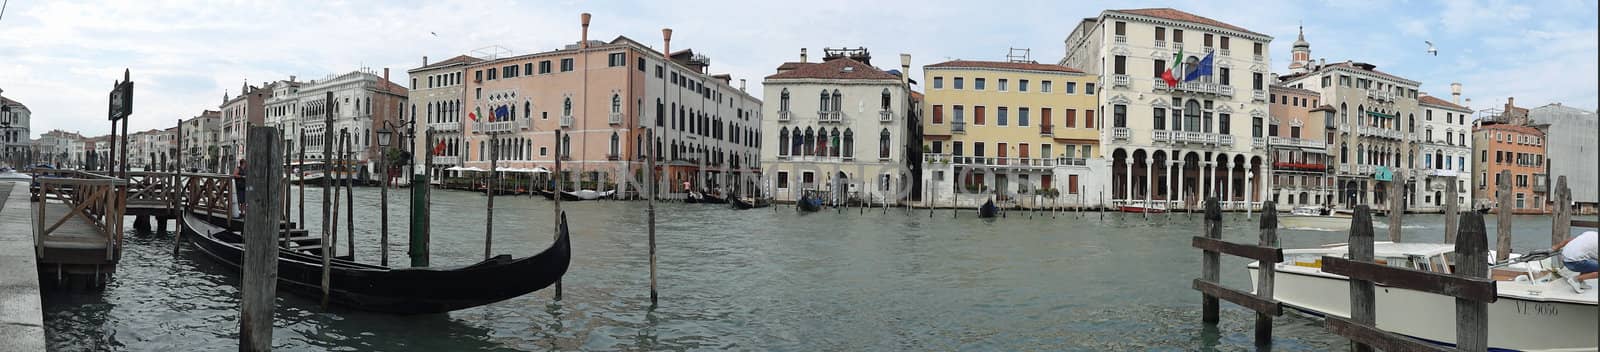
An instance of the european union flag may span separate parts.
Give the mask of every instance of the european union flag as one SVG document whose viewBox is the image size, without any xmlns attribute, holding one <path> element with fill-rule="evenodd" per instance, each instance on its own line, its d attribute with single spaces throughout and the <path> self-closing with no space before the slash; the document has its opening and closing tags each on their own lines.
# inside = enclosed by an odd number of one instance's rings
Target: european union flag
<svg viewBox="0 0 1600 352">
<path fill-rule="evenodd" d="M 508 111 L 508 107 L 503 105 L 495 109 L 494 114 L 497 121 L 502 121 L 507 120 L 511 117 Z"/>
<path fill-rule="evenodd" d="M 1212 75 L 1213 57 L 1214 51 L 1213 53 L 1209 53 L 1201 60 L 1192 67 L 1190 69 L 1187 73 L 1184 79 L 1185 82 L 1195 80 L 1203 76 Z"/>
</svg>

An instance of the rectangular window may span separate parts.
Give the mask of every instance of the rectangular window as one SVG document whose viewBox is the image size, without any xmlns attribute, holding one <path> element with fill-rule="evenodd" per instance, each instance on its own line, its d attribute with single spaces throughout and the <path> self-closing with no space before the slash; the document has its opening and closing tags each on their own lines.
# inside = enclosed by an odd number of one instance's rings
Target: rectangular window
<svg viewBox="0 0 1600 352">
<path fill-rule="evenodd" d="M 1176 43 L 1183 43 L 1183 30 L 1179 29 L 1173 29 L 1173 42 Z"/>
<path fill-rule="evenodd" d="M 1114 111 L 1114 127 L 1127 127 L 1126 120 L 1126 106 L 1121 104 L 1113 105 Z"/>
<path fill-rule="evenodd" d="M 1048 159 L 1052 157 L 1051 151 L 1052 152 L 1052 144 L 1041 144 L 1041 152 L 1040 157 Z"/>
<path fill-rule="evenodd" d="M 1126 22 L 1121 21 L 1117 21 L 1114 26 L 1115 30 L 1115 35 L 1126 35 Z"/>
<path fill-rule="evenodd" d="M 1224 68 L 1219 68 L 1220 72 L 1220 83 L 1223 85 L 1230 85 L 1231 79 L 1230 68 L 1222 67 Z"/>
<path fill-rule="evenodd" d="M 502 69 L 504 73 L 505 77 L 503 78 L 513 78 L 517 76 L 518 66 L 514 65 L 509 65 L 511 66 L 506 66 Z"/>
<path fill-rule="evenodd" d="M 1207 48 L 1211 48 L 1213 43 L 1213 35 L 1209 33 L 1205 33 L 1203 36 L 1203 46 Z"/>
<path fill-rule="evenodd" d="M 560 64 L 561 72 L 568 72 L 574 70 L 574 60 L 571 58 L 564 58 L 560 60 Z"/>
<path fill-rule="evenodd" d="M 974 106 L 974 125 L 985 125 L 985 106 Z"/>
<path fill-rule="evenodd" d="M 1095 89 L 1095 83 L 1087 83 L 1086 81 L 1084 89 L 1086 95 L 1092 95 L 1096 94 Z"/>
<path fill-rule="evenodd" d="M 934 77 L 933 82 L 933 88 L 936 89 L 942 89 L 944 84 L 943 85 L 944 82 L 943 77 Z"/>
<path fill-rule="evenodd" d="M 625 53 L 611 53 L 608 57 L 608 67 L 626 66 Z"/>
<path fill-rule="evenodd" d="M 1091 109 L 1085 109 L 1085 119 L 1084 117 L 1085 124 L 1085 128 L 1089 128 L 1091 129 L 1095 128 L 1095 111 Z"/>
<path fill-rule="evenodd" d="M 980 91 L 986 88 L 986 78 L 974 78 L 974 90 L 978 90 Z M 1000 90 L 1003 91 L 1005 90 L 1005 80 L 1002 79 L 1001 82 Z"/>
<path fill-rule="evenodd" d="M 639 57 L 637 61 L 637 67 L 638 71 L 643 72 L 647 72 L 646 66 L 646 61 L 643 57 Z M 527 71 L 532 72 L 531 68 Z"/>
<path fill-rule="evenodd" d="M 488 68 L 487 71 L 488 80 L 495 80 L 497 77 L 497 69 L 495 68 Z"/>
<path fill-rule="evenodd" d="M 1065 82 L 1065 93 L 1068 94 L 1076 94 L 1077 83 L 1075 82 Z"/>
<path fill-rule="evenodd" d="M 1114 74 L 1120 74 L 1118 75 L 1126 74 L 1126 56 L 1120 55 L 1114 55 Z"/>
<path fill-rule="evenodd" d="M 962 141 L 952 141 L 952 155 L 957 156 L 964 156 L 964 146 Z"/>
<path fill-rule="evenodd" d="M 1052 88 L 1053 82 L 1048 80 L 1043 80 L 1045 81 L 1041 81 L 1040 88 L 1041 93 L 1048 93 L 1052 92 L 1053 86 Z"/>
<path fill-rule="evenodd" d="M 937 154 L 942 153 L 943 153 L 943 145 L 942 141 L 932 141 L 931 145 L 932 149 L 932 152 Z"/>
<path fill-rule="evenodd" d="M 1228 50 L 1229 48 L 1229 37 L 1223 35 L 1220 39 L 1220 48 L 1224 50 Z"/>
<path fill-rule="evenodd" d="M 1029 88 L 1028 89 L 1028 85 L 1029 81 L 1024 79 L 1025 80 L 1019 80 L 1018 83 L 1018 91 L 1021 92 L 1027 92 Z"/>
<path fill-rule="evenodd" d="M 1009 88 L 1009 80 L 1007 79 L 999 79 L 998 82 L 998 91 L 1002 91 L 1003 92 L 1008 90 Z"/>
<path fill-rule="evenodd" d="M 1301 127 L 1299 126 L 1291 126 L 1290 133 L 1290 137 L 1293 138 L 1297 139 L 1301 138 Z"/>
<path fill-rule="evenodd" d="M 932 119 L 932 123 L 937 124 L 943 124 L 943 105 L 933 105 Z"/>
<path fill-rule="evenodd" d="M 998 117 L 997 122 L 997 126 L 1008 126 L 1008 113 L 1009 111 L 1007 107 L 998 107 L 997 110 Z"/>
<path fill-rule="evenodd" d="M 1166 28 L 1157 26 L 1155 29 L 1155 36 L 1154 40 L 1159 41 L 1164 41 L 1166 38 Z"/>
<path fill-rule="evenodd" d="M 1064 127 L 1069 128 L 1076 128 L 1076 115 L 1077 109 L 1070 109 L 1065 109 L 1064 122 Z"/>
<path fill-rule="evenodd" d="M 1258 72 L 1254 72 L 1256 73 L 1252 73 L 1252 89 L 1257 90 L 1263 90 L 1263 74 Z"/>
<path fill-rule="evenodd" d="M 1018 107 L 1018 126 L 1026 127 L 1029 126 L 1029 108 L 1025 107 Z"/>
<path fill-rule="evenodd" d="M 1162 77 L 1166 69 L 1166 64 L 1165 60 L 1159 59 L 1155 59 L 1153 66 L 1153 77 L 1160 78 Z"/>
<path fill-rule="evenodd" d="M 1263 53 L 1263 47 L 1262 43 L 1256 42 L 1257 43 L 1253 43 L 1253 51 L 1254 55 L 1262 55 Z"/>
<path fill-rule="evenodd" d="M 1165 121 L 1165 109 L 1157 107 L 1158 108 L 1153 108 L 1152 120 L 1154 129 L 1157 130 L 1166 130 Z"/>
<path fill-rule="evenodd" d="M 655 74 L 658 79 L 665 79 L 664 68 L 660 65 L 655 65 Z M 545 73 L 548 72 L 548 61 L 546 61 L 541 63 L 541 73 Z"/>
<path fill-rule="evenodd" d="M 1068 194 L 1079 194 L 1078 179 L 1078 175 L 1072 174 L 1074 175 L 1069 175 L 1068 182 Z"/>
<path fill-rule="evenodd" d="M 483 79 L 483 71 L 481 70 L 475 70 L 475 82 L 481 82 Z"/>
<path fill-rule="evenodd" d="M 981 157 L 985 156 L 984 143 L 982 142 L 974 142 L 974 147 L 973 156 L 977 157 Z"/>
<path fill-rule="evenodd" d="M 964 83 L 964 79 L 961 77 L 955 77 L 954 80 L 954 89 L 959 90 L 963 89 Z"/>
<path fill-rule="evenodd" d="M 1048 127 L 1052 125 L 1052 108 L 1041 108 L 1041 114 L 1040 121 L 1041 121 L 1040 125 L 1043 126 Z"/>
</svg>

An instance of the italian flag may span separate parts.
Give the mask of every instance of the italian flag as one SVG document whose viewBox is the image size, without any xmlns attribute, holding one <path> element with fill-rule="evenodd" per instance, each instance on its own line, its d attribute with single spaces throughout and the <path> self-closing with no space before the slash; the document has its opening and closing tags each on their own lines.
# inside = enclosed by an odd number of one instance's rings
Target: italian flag
<svg viewBox="0 0 1600 352">
<path fill-rule="evenodd" d="M 469 113 L 469 118 L 475 122 L 478 120 L 478 113 L 480 108 L 475 108 L 475 110 L 474 111 Z M 1170 70 L 1167 72 L 1170 73 Z"/>
<path fill-rule="evenodd" d="M 1171 67 L 1164 71 L 1161 78 L 1169 85 L 1169 88 L 1175 87 L 1179 81 L 1173 72 L 1176 70 L 1181 62 L 1182 54 L 1181 48 L 1175 55 Z"/>
</svg>

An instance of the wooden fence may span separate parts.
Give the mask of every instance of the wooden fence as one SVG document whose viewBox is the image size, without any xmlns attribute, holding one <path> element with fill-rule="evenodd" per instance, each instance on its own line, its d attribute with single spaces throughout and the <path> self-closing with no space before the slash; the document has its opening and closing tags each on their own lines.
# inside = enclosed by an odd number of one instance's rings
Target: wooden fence
<svg viewBox="0 0 1600 352">
<path fill-rule="evenodd" d="M 1204 251 L 1202 278 L 1193 280 L 1193 288 L 1202 292 L 1203 300 L 1203 321 L 1207 324 L 1216 324 L 1219 319 L 1219 298 L 1255 311 L 1257 315 L 1255 340 L 1258 345 L 1270 342 L 1273 317 L 1283 314 L 1281 305 L 1273 296 L 1275 265 L 1283 261 L 1282 249 L 1278 247 L 1276 210 L 1274 202 L 1268 201 L 1263 204 L 1258 245 L 1250 245 L 1227 242 L 1221 239 L 1221 206 L 1214 197 L 1206 200 L 1203 235 L 1193 237 L 1191 245 Z M 1220 254 L 1226 254 L 1258 260 L 1259 265 L 1257 285 L 1255 294 L 1220 286 Z"/>
<path fill-rule="evenodd" d="M 35 179 L 38 188 L 35 194 L 39 204 L 35 208 L 35 219 L 34 223 L 36 254 L 42 263 L 57 262 L 55 257 L 47 256 L 47 249 L 61 248 L 69 250 L 104 247 L 103 262 L 115 262 L 120 256 L 123 240 L 123 219 L 127 187 L 127 180 L 108 177 L 74 170 L 41 170 L 35 171 Z M 69 210 L 58 214 L 50 214 L 51 202 L 62 204 Z M 85 221 L 90 225 L 88 229 L 68 224 L 76 219 Z M 74 228 L 76 233 L 57 233 L 64 225 Z M 82 264 L 101 264 L 97 262 Z"/>
</svg>

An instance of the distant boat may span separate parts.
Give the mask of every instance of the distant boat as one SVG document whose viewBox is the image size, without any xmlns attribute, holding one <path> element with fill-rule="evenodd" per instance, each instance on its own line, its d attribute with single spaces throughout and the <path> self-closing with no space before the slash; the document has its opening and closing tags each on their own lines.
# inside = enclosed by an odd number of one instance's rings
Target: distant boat
<svg viewBox="0 0 1600 352">
<path fill-rule="evenodd" d="M 1295 208 L 1287 215 L 1280 215 L 1278 219 L 1279 228 L 1290 229 L 1326 231 L 1348 231 L 1351 225 L 1352 217 L 1347 211 L 1336 211 L 1319 206 L 1301 206 Z"/>
<path fill-rule="evenodd" d="M 800 211 L 807 212 L 815 212 L 821 210 L 823 202 L 822 200 L 807 192 L 802 198 L 797 201 L 797 207 Z"/>
<path fill-rule="evenodd" d="M 399 314 L 435 314 L 485 305 L 524 295 L 545 288 L 560 279 L 568 270 L 571 257 L 567 222 L 563 213 L 556 241 L 540 253 L 515 260 L 509 255 L 502 255 L 474 264 L 455 267 L 395 268 L 360 263 L 343 259 L 331 259 L 332 269 L 328 298 L 331 303 L 360 310 Z M 193 214 L 185 214 L 180 225 L 187 239 L 209 257 L 220 263 L 230 266 L 235 273 L 241 269 L 244 255 L 244 242 L 241 234 L 216 224 L 222 219 Z M 321 256 L 297 250 L 280 248 L 277 261 L 279 288 L 317 301 L 323 297 L 321 281 L 323 267 Z"/>
<path fill-rule="evenodd" d="M 1163 213 L 1167 211 L 1164 206 L 1149 204 L 1138 203 L 1140 204 L 1131 203 L 1119 206 L 1118 210 L 1127 213 Z"/>
<path fill-rule="evenodd" d="M 979 218 L 995 218 L 998 212 L 998 207 L 994 204 L 993 200 L 987 200 L 979 209 Z"/>
<path fill-rule="evenodd" d="M 616 191 L 610 190 L 603 192 L 585 189 L 573 192 L 567 192 L 565 191 L 561 192 L 562 200 L 572 201 L 593 200 L 611 196 Z"/>
<path fill-rule="evenodd" d="M 735 209 L 741 210 L 757 208 L 764 208 L 770 206 L 770 202 L 765 199 L 759 198 L 735 197 L 728 200 L 734 210 Z"/>
<path fill-rule="evenodd" d="M 728 200 L 713 194 L 707 193 L 699 193 L 701 198 L 700 202 L 708 204 L 724 204 L 728 203 Z"/>
</svg>

